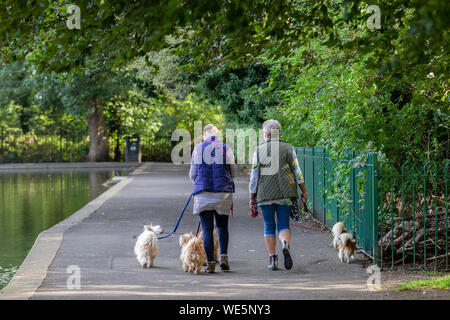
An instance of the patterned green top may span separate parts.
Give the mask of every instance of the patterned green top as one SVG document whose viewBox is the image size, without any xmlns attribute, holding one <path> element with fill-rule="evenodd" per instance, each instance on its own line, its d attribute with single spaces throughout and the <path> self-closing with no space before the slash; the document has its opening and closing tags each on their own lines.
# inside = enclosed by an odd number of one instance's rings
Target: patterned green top
<svg viewBox="0 0 450 320">
<path fill-rule="evenodd" d="M 249 190 L 250 193 L 257 193 L 258 187 L 260 169 L 260 164 L 258 160 L 258 155 L 256 149 L 253 156 L 251 175 L 250 177 Z M 295 149 L 290 145 L 288 144 L 290 147 L 291 156 L 288 158 L 292 159 L 290 165 L 292 169 L 293 167 L 293 172 L 295 176 L 296 184 L 304 183 L 304 179 L 296 154 Z M 290 205 L 292 201 L 288 198 L 277 199 L 259 202 L 257 206 L 271 204 Z"/>
</svg>

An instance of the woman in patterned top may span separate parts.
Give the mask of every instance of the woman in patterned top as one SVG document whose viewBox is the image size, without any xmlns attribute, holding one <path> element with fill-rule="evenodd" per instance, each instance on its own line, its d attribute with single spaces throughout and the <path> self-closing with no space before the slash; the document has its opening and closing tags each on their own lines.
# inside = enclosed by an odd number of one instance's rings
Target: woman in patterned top
<svg viewBox="0 0 450 320">
<path fill-rule="evenodd" d="M 295 151 L 291 144 L 279 140 L 279 132 L 281 127 L 277 120 L 267 120 L 263 125 L 265 143 L 257 147 L 254 153 L 249 187 L 251 207 L 260 207 L 262 211 L 264 222 L 264 234 L 266 246 L 269 254 L 269 264 L 268 269 L 273 271 L 278 269 L 278 257 L 276 253 L 276 240 L 275 235 L 276 223 L 278 226 L 278 237 L 282 244 L 282 250 L 284 258 L 284 265 L 287 270 L 291 269 L 293 264 L 290 252 L 290 242 L 291 234 L 289 226 L 289 222 L 292 198 L 298 199 L 297 184 L 303 192 L 301 196 L 304 202 L 308 201 L 306 189 Z M 277 217 L 277 223 L 275 221 L 275 213 Z"/>
</svg>

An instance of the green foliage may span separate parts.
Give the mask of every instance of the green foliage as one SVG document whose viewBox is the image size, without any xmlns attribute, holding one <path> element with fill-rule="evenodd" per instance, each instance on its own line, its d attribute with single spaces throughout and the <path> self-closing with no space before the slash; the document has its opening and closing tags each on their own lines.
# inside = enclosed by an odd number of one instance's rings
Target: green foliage
<svg viewBox="0 0 450 320">
<path fill-rule="evenodd" d="M 35 78 L 31 69 L 25 62 L 18 62 L 4 66 L 0 66 L 0 106 L 3 106 L 0 110 L 0 123 L 3 128 L 11 124 L 18 125 L 24 132 L 28 132 L 30 130 L 31 122 L 36 110 L 32 105 L 32 103 L 34 92 Z"/>
<path fill-rule="evenodd" d="M 414 90 L 406 92 L 405 87 L 411 88 L 409 84 L 401 84 L 391 78 L 366 69 L 364 61 L 343 61 L 341 56 L 325 48 L 317 47 L 313 49 L 298 49 L 288 58 L 267 61 L 271 64 L 271 75 L 268 81 L 270 85 L 268 89 L 280 96 L 280 104 L 275 108 L 269 110 L 266 116 L 278 119 L 282 124 L 284 137 L 297 145 L 321 146 L 338 153 L 346 150 L 371 151 L 380 153 L 380 159 L 389 159 L 399 167 L 406 159 L 424 161 L 431 160 L 440 161 L 449 157 L 448 152 L 449 113 L 447 104 L 438 99 L 428 100 L 423 95 L 423 91 L 418 88 L 419 83 L 414 83 Z M 323 59 L 321 63 L 313 66 L 304 66 L 304 50 L 306 50 Z M 435 86 L 429 93 L 439 97 L 440 86 Z"/>
<path fill-rule="evenodd" d="M 159 123 L 155 133 L 159 136 L 170 136 L 175 129 L 180 128 L 186 129 L 190 131 L 192 136 L 194 132 L 194 121 L 202 121 L 203 124 L 210 123 L 215 123 L 219 126 L 223 126 L 223 122 L 222 109 L 206 100 L 203 94 L 193 90 L 195 83 L 187 79 L 188 75 L 180 66 L 180 59 L 172 55 L 169 50 L 162 50 L 158 52 L 151 52 L 143 58 L 138 59 L 128 66 L 136 72 L 136 76 L 143 81 L 151 83 L 154 87 L 157 96 L 153 99 L 154 110 L 152 112 L 154 123 Z M 143 122 L 142 130 L 149 127 L 149 121 Z M 150 66 L 145 63 L 146 59 L 152 62 Z"/>
<path fill-rule="evenodd" d="M 387 159 L 398 167 L 407 159 L 420 162 L 431 160 L 439 162 L 449 159 L 449 106 L 448 102 L 449 82 L 448 21 L 449 7 L 437 1 L 396 1 L 368 3 L 363 1 L 277 1 L 275 8 L 264 1 L 257 1 L 243 10 L 253 18 L 248 28 L 241 31 L 252 35 L 252 39 L 242 40 L 237 46 L 229 33 L 219 32 L 220 28 L 204 26 L 179 30 L 178 34 L 183 40 L 176 46 L 186 62 L 187 68 L 201 72 L 205 69 L 218 69 L 219 76 L 230 64 L 234 69 L 239 62 L 254 61 L 270 67 L 270 77 L 258 86 L 261 92 L 255 90 L 243 95 L 236 94 L 239 85 L 235 79 L 223 78 L 220 88 L 228 89 L 224 105 L 235 106 L 228 109 L 227 119 L 248 116 L 243 122 L 256 124 L 267 118 L 277 118 L 283 125 L 282 133 L 286 139 L 298 145 L 322 146 L 337 153 L 348 149 L 379 152 L 380 160 Z M 371 14 L 364 11 L 370 3 L 379 5 L 381 12 L 381 30 L 370 30 L 366 23 Z M 249 97 L 250 104 L 260 102 L 263 97 L 270 102 L 265 115 L 241 111 L 247 102 L 242 96 Z M 209 38 L 202 37 L 207 33 Z"/>
<path fill-rule="evenodd" d="M 53 162 L 79 162 L 84 161 L 89 147 L 89 142 L 85 134 L 75 134 L 73 131 L 68 134 L 61 131 L 58 135 L 53 133 L 47 134 L 42 133 L 38 135 L 33 132 L 29 132 L 25 134 L 19 131 L 4 130 L 0 132 L 0 161 L 3 163 L 10 163 Z"/>
<path fill-rule="evenodd" d="M 199 82 L 197 90 L 203 93 L 208 99 L 221 106 L 228 127 L 235 126 L 242 126 L 259 127 L 264 118 L 264 114 L 266 110 L 271 104 L 270 97 L 264 96 L 263 91 L 267 85 L 265 83 L 269 74 L 269 70 L 266 66 L 259 64 L 250 64 L 249 67 L 236 69 L 232 68 L 218 71 L 210 71 L 203 75 Z"/>
<path fill-rule="evenodd" d="M 9 146 L 2 149 L 2 161 L 53 161 L 69 159 L 83 160 L 83 155 L 86 151 L 86 143 L 87 129 L 86 116 L 96 106 L 102 107 L 109 135 L 116 144 L 114 158 L 119 161 L 122 157 L 120 151 L 124 145 L 124 137 L 138 134 L 145 138 L 148 145 L 155 136 L 168 138 L 176 128 L 186 128 L 193 134 L 193 122 L 199 120 L 205 123 L 213 122 L 222 127 L 222 114 L 219 108 L 209 103 L 204 99 L 190 93 L 191 83 L 181 81 L 184 73 L 178 69 L 177 59 L 164 51 L 151 53 L 153 63 L 150 69 L 145 63 L 144 59 L 140 59 L 121 70 L 106 72 L 88 76 L 71 73 L 38 73 L 32 65 L 25 62 L 10 63 L 0 68 L 0 124 L 4 131 L 0 139 L 4 146 Z M 76 133 L 84 137 L 83 143 L 78 146 L 75 141 L 64 141 L 65 149 L 64 157 L 60 156 L 59 136 L 64 136 Z M 73 151 L 75 156 L 65 157 L 68 148 Z M 26 154 L 22 152 L 21 145 L 28 150 Z"/>
<path fill-rule="evenodd" d="M 156 121 L 148 130 L 155 131 L 159 122 L 161 130 L 170 131 L 180 119 L 182 127 L 190 127 L 186 122 L 202 116 L 214 118 L 219 109 L 205 102 L 203 94 L 214 104 L 220 106 L 228 126 L 258 126 L 268 116 L 282 121 L 284 138 L 298 145 L 323 146 L 337 154 L 346 150 L 374 151 L 398 166 L 407 159 L 423 162 L 429 160 L 440 162 L 449 159 L 449 37 L 449 7 L 444 0 L 349 1 L 321 0 L 293 1 L 289 0 L 223 1 L 157 1 L 81 0 L 76 3 L 81 9 L 82 21 L 81 30 L 69 30 L 65 24 L 70 1 L 21 1 L 5 0 L 0 5 L 0 55 L 3 64 L 26 57 L 39 70 L 48 74 L 38 81 L 43 86 L 31 85 L 36 75 L 16 65 L 16 72 L 7 72 L 2 81 L 10 85 L 9 100 L 1 103 L 0 116 L 6 120 L 5 108 L 15 108 L 21 128 L 26 132 L 35 125 L 31 122 L 44 112 L 46 121 L 56 123 L 63 113 L 82 118 L 95 103 L 110 108 L 108 124 L 111 131 L 116 132 L 120 126 L 116 117 L 123 113 L 126 132 L 144 129 L 143 121 L 130 124 L 127 119 L 141 118 Z M 366 23 L 371 14 L 365 9 L 372 4 L 379 6 L 381 13 L 381 29 L 371 31 Z M 122 74 L 132 62 L 137 73 L 126 80 Z M 195 82 L 200 79 L 199 90 L 192 92 Z M 164 112 L 157 105 L 168 109 Z"/>
</svg>

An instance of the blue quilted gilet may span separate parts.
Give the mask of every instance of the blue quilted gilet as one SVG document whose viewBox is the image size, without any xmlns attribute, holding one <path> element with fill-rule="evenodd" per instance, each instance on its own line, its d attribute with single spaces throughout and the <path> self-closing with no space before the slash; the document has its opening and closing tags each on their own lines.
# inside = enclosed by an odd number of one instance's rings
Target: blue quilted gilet
<svg viewBox="0 0 450 320">
<path fill-rule="evenodd" d="M 202 155 L 202 163 L 200 164 L 196 164 L 197 168 L 197 175 L 194 184 L 194 189 L 193 194 L 195 195 L 203 191 L 210 192 L 228 192 L 235 193 L 235 186 L 226 162 L 226 151 L 227 145 L 220 142 L 216 142 L 223 148 L 223 151 L 217 147 L 213 148 L 211 155 L 214 159 L 215 155 L 215 152 L 220 152 L 223 158 L 222 164 L 214 162 L 210 164 L 207 164 Z M 207 140 L 216 141 L 216 136 L 211 136 L 202 143 L 202 154 L 203 156 L 206 147 L 213 143 Z"/>
</svg>

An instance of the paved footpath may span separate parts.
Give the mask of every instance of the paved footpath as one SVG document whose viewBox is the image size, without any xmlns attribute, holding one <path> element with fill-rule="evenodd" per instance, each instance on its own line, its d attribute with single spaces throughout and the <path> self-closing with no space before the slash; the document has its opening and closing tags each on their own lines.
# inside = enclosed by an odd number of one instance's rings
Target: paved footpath
<svg viewBox="0 0 450 320">
<path fill-rule="evenodd" d="M 262 217 L 251 218 L 248 208 L 248 177 L 243 175 L 236 178 L 235 212 L 230 221 L 229 259 L 232 271 L 196 275 L 184 273 L 179 258 L 178 235 L 187 232 L 195 232 L 198 224 L 198 217 L 192 215 L 192 202 L 189 206 L 176 235 L 159 241 L 159 253 L 155 261 L 155 268 L 142 269 L 135 258 L 133 250 L 136 239 L 144 224 L 161 224 L 166 231 L 171 231 L 192 190 L 187 167 L 161 163 L 146 163 L 133 174 L 131 181 L 94 212 L 63 232 L 62 240 L 42 282 L 31 298 L 36 299 L 354 299 L 381 298 L 377 293 L 368 291 L 366 283 L 368 276 L 362 263 L 357 261 L 347 265 L 338 261 L 337 252 L 330 245 L 329 233 L 293 228 L 291 248 L 295 266 L 290 270 L 267 271 L 268 259 L 264 244 Z M 79 266 L 81 273 L 81 290 L 68 290 L 67 285 L 67 268 L 72 265 Z M 281 251 L 279 247 L 280 263 L 282 267 Z"/>
</svg>

